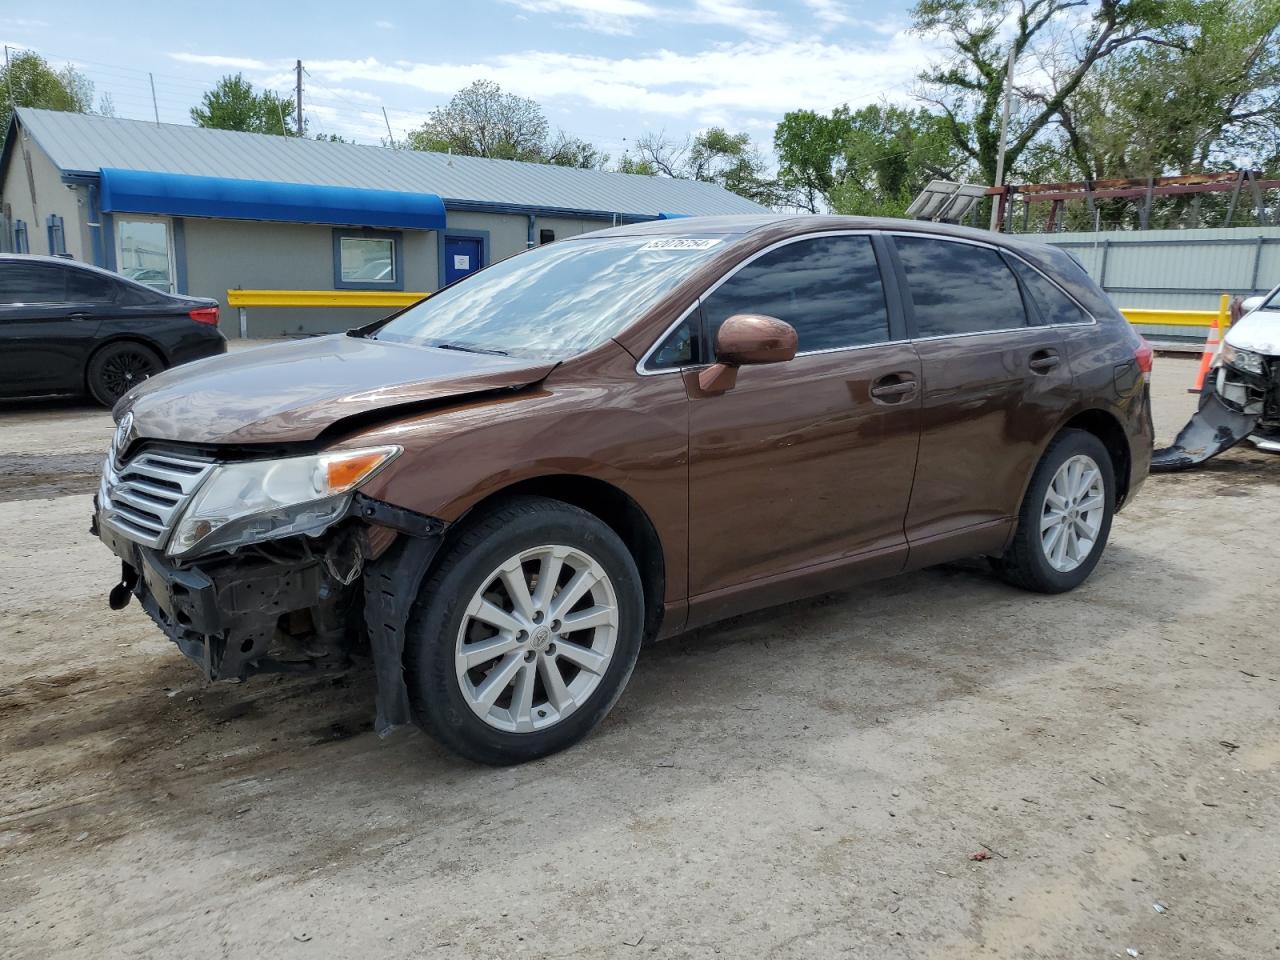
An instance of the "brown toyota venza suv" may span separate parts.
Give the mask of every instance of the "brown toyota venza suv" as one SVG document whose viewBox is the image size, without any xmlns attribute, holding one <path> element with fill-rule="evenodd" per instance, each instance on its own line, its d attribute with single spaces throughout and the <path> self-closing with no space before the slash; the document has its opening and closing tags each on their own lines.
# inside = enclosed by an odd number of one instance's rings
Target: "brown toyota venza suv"
<svg viewBox="0 0 1280 960">
<path fill-rule="evenodd" d="M 601 231 L 529 250 L 461 280 L 386 320 L 340 335 L 250 349 L 155 376 L 123 397 L 95 508 L 94 531 L 124 562 L 113 608 L 133 597 L 210 680 L 337 667 L 368 656 L 377 679 L 376 729 L 413 721 L 462 755 L 492 764 L 525 761 L 571 745 L 598 724 L 620 696 L 644 643 L 746 611 L 968 556 L 988 556 L 1000 577 L 1027 590 L 1058 593 L 1080 585 L 1099 562 L 1115 511 L 1135 494 L 1148 473 L 1152 441 L 1149 396 L 1150 349 L 1066 252 L 1000 235 L 918 222 L 811 216 L 667 220 Z"/>
</svg>

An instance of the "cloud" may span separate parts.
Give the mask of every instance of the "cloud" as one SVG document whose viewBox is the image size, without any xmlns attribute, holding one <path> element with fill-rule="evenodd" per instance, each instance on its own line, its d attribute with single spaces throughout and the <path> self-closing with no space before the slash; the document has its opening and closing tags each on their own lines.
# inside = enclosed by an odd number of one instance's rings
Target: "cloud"
<svg viewBox="0 0 1280 960">
<path fill-rule="evenodd" d="M 292 65 L 291 61 L 282 60 L 266 61 L 251 58 L 196 54 L 181 52 L 167 54 L 171 59 L 181 62 L 220 68 L 226 68 L 247 71 L 265 71 L 280 70 Z"/>
<path fill-rule="evenodd" d="M 841 103 L 863 104 L 907 89 L 928 60 L 931 50 L 922 39 L 900 32 L 875 45 L 830 44 L 817 41 L 764 42 L 755 40 L 722 45 L 687 54 L 664 50 L 628 59 L 547 51 L 527 51 L 469 63 L 383 62 L 377 59 L 308 61 L 308 70 L 326 86 L 379 84 L 430 95 L 434 101 L 444 98 L 472 79 L 491 79 L 513 93 L 532 97 L 550 108 L 568 100 L 611 111 L 693 117 L 713 111 L 779 114 L 802 106 L 826 110 Z"/>
<path fill-rule="evenodd" d="M 384 30 L 394 30 L 396 26 L 392 21 L 381 19 L 374 21 L 374 26 L 379 29 Z"/>
<path fill-rule="evenodd" d="M 660 15 L 659 9 L 642 0 L 505 0 L 509 3 L 531 13 L 548 14 L 571 18 L 572 25 L 605 34 L 616 35 L 627 35 L 633 32 L 633 21 L 654 19 Z"/>
<path fill-rule="evenodd" d="M 843 5 L 835 0 L 804 0 L 805 5 L 824 28 L 828 29 L 850 23 L 851 19 Z"/>
<path fill-rule="evenodd" d="M 695 0 L 670 6 L 656 5 L 643 0 L 505 0 L 527 12 L 570 18 L 572 26 L 612 35 L 630 35 L 638 22 L 653 21 L 722 26 L 734 28 L 749 36 L 761 39 L 780 40 L 787 36 L 788 30 L 780 17 L 774 12 L 759 9 L 742 0 Z"/>
</svg>

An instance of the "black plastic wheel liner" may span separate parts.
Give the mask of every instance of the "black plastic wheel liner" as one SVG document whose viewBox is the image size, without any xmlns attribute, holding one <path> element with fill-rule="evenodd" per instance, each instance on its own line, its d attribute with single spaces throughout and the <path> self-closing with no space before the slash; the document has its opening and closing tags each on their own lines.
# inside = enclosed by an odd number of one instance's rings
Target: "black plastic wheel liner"
<svg viewBox="0 0 1280 960">
<path fill-rule="evenodd" d="M 365 605 L 364 612 L 376 677 L 376 707 L 375 730 L 379 736 L 386 736 L 397 726 L 411 722 L 412 718 L 403 668 L 403 656 L 406 625 L 424 575 L 443 539 L 441 534 L 428 536 L 401 536 L 382 556 L 366 565 L 364 572 Z"/>
<path fill-rule="evenodd" d="M 1203 463 L 1242 441 L 1252 433 L 1260 418 L 1256 415 L 1246 414 L 1227 406 L 1211 385 L 1214 378 L 1210 377 L 1202 394 L 1199 409 L 1178 435 L 1172 446 L 1153 452 L 1151 464 L 1151 472 L 1170 472 L 1182 470 Z"/>
</svg>

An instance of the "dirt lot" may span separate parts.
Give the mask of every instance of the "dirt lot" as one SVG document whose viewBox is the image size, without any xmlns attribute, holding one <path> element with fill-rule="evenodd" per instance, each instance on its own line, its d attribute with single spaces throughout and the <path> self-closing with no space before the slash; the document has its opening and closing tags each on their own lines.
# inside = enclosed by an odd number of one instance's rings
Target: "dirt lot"
<svg viewBox="0 0 1280 960">
<path fill-rule="evenodd" d="M 106 413 L 67 403 L 0 408 L 0 957 L 623 957 L 1114 958 L 1280 957 L 1280 460 L 1245 447 L 1194 473 L 1154 479 L 1115 525 L 1109 549 L 1091 582 L 1071 596 L 1023 595 L 994 581 L 979 563 L 954 565 L 745 618 L 649 649 L 615 713 L 585 745 L 522 769 L 488 770 L 455 759 L 412 730 L 381 740 L 372 735 L 369 674 L 207 687 L 136 607 L 112 614 L 104 598 L 119 568 L 87 531 L 93 478 L 110 429 Z M 1192 361 L 1159 359 L 1157 428 L 1166 439 L 1186 417 Z"/>
</svg>

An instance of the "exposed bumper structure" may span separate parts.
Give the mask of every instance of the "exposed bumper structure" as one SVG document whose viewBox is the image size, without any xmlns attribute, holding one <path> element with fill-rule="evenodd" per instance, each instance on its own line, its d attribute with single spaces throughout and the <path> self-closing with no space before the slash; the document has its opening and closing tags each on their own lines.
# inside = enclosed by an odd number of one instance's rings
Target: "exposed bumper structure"
<svg viewBox="0 0 1280 960">
<path fill-rule="evenodd" d="M 347 519 L 321 537 L 279 541 L 260 550 L 244 549 L 235 555 L 217 554 L 188 563 L 176 563 L 157 550 L 133 541 L 100 520 L 96 509 L 91 529 L 122 561 L 122 580 L 111 592 L 111 607 L 122 608 L 135 596 L 147 614 L 210 681 L 241 679 L 260 673 L 305 672 L 343 667 L 362 654 L 372 655 L 377 679 L 377 730 L 381 735 L 410 720 L 402 666 L 405 625 L 419 585 L 443 537 L 444 523 L 358 496 Z"/>
<path fill-rule="evenodd" d="M 1259 449 L 1280 452 L 1280 383 L 1280 359 L 1263 360 L 1260 373 L 1244 371 L 1226 365 L 1217 367 L 1207 379 L 1201 393 L 1199 409 L 1178 435 L 1172 446 L 1153 453 L 1151 469 L 1155 472 L 1170 472 L 1184 469 L 1203 463 L 1249 437 Z"/>
</svg>

